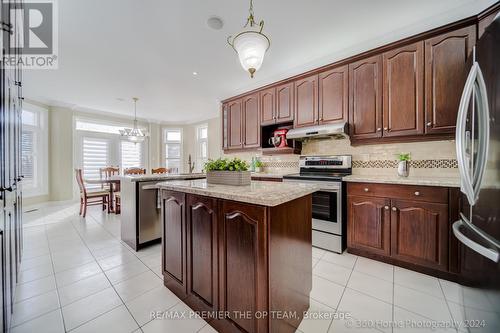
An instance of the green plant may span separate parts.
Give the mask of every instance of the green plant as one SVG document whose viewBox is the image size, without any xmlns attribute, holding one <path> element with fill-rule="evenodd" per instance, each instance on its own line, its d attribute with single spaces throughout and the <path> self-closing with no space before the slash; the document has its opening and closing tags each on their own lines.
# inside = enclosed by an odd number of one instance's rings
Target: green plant
<svg viewBox="0 0 500 333">
<path fill-rule="evenodd" d="M 397 159 L 400 161 L 410 161 L 411 159 L 411 154 L 409 153 L 401 153 L 397 154 Z"/>
<path fill-rule="evenodd" d="M 216 160 L 210 160 L 205 163 L 204 168 L 205 172 L 214 171 L 248 171 L 249 167 L 248 163 L 238 158 L 230 159 L 220 158 Z"/>
<path fill-rule="evenodd" d="M 262 161 L 258 160 L 256 161 L 255 162 L 255 167 L 260 168 L 261 168 L 265 165 L 264 164 Z"/>
</svg>

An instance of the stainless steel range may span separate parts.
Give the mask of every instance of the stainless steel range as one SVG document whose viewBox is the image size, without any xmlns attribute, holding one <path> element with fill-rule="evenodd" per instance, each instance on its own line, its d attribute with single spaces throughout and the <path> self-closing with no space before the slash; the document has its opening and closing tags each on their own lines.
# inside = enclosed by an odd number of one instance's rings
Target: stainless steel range
<svg viewBox="0 0 500 333">
<path fill-rule="evenodd" d="M 351 162 L 353 158 L 349 155 L 341 155 L 339 156 L 301 156 L 299 161 L 300 173 L 298 174 L 287 175 L 283 177 L 285 182 L 294 182 L 311 183 L 320 186 L 320 190 L 312 195 L 312 242 L 314 246 L 338 253 L 342 253 L 346 246 L 346 228 L 345 185 L 343 185 L 342 178 L 352 173 L 352 167 Z"/>
</svg>

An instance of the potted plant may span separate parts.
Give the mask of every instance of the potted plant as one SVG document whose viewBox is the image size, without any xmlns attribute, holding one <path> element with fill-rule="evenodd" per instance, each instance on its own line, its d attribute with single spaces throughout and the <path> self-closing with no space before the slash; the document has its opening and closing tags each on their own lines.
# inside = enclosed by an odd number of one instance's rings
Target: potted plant
<svg viewBox="0 0 500 333">
<path fill-rule="evenodd" d="M 206 161 L 204 168 L 207 174 L 207 183 L 230 185 L 249 185 L 251 181 L 251 175 L 248 163 L 238 158 L 231 159 L 219 158 L 220 159 Z"/>
<path fill-rule="evenodd" d="M 255 171 L 256 173 L 260 173 L 261 172 L 264 165 L 262 161 L 258 160 L 256 160 L 254 166 L 255 164 Z"/>
<path fill-rule="evenodd" d="M 409 175 L 409 170 L 411 157 L 410 153 L 401 153 L 397 155 L 397 157 L 399 162 L 398 165 L 398 175 L 402 177 L 408 177 Z"/>
</svg>

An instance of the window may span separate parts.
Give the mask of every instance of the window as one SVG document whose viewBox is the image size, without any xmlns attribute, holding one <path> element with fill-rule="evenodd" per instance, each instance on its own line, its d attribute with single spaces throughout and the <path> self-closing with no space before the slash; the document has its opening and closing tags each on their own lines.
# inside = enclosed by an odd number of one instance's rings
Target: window
<svg viewBox="0 0 500 333">
<path fill-rule="evenodd" d="M 142 145 L 138 143 L 130 142 L 131 141 L 121 140 L 121 165 L 123 169 L 135 167 L 143 167 L 142 159 L 143 161 L 142 154 Z"/>
<path fill-rule="evenodd" d="M 179 173 L 181 169 L 182 163 L 182 133 L 181 129 L 164 129 L 164 142 L 165 164 L 166 168 L 172 169 L 171 173 Z"/>
<path fill-rule="evenodd" d="M 21 171 L 24 176 L 23 185 L 23 190 L 26 197 L 48 194 L 48 132 L 47 127 L 48 117 L 47 110 L 27 104 L 25 104 L 26 110 L 22 110 L 22 124 L 23 124 L 21 136 Z"/>
<path fill-rule="evenodd" d="M 83 174 L 83 179 L 100 179 L 100 169 L 109 166 L 110 160 L 110 153 L 109 140 L 105 139 L 94 138 L 84 137 L 82 150 L 83 156 L 82 162 Z M 90 184 L 86 186 L 90 188 L 100 186 L 98 185 L 90 185 Z"/>
<path fill-rule="evenodd" d="M 196 154 L 197 158 L 195 167 L 196 171 L 201 172 L 204 166 L 208 159 L 208 126 L 209 125 L 205 124 L 197 127 L 197 149 Z"/>
<path fill-rule="evenodd" d="M 120 134 L 120 130 L 124 129 L 124 126 L 121 126 L 101 123 L 85 120 L 77 120 L 76 123 L 76 130 L 88 131 L 92 132 L 112 134 L 116 134 L 118 135 Z"/>
</svg>

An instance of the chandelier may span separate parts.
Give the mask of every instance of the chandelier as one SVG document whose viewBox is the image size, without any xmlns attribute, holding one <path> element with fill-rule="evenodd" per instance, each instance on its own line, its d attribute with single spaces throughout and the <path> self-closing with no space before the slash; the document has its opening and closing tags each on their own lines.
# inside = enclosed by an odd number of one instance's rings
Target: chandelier
<svg viewBox="0 0 500 333">
<path fill-rule="evenodd" d="M 121 136 L 126 138 L 130 141 L 135 143 L 139 143 L 144 141 L 147 135 L 146 131 L 143 130 L 139 128 L 138 127 L 137 122 L 138 124 L 137 117 L 137 104 L 138 98 L 134 97 L 133 99 L 134 103 L 134 124 L 132 129 L 128 128 L 124 128 L 123 130 L 119 130 Z"/>
<path fill-rule="evenodd" d="M 264 25 L 264 21 L 262 20 L 257 24 L 255 20 L 253 9 L 253 0 L 250 0 L 249 16 L 246 23 L 241 32 L 234 37 L 230 36 L 227 39 L 228 44 L 235 50 L 238 55 L 241 64 L 244 69 L 250 73 L 251 78 L 253 78 L 255 72 L 259 70 L 263 62 L 266 51 L 270 48 L 270 41 L 268 37 L 262 33 Z"/>
</svg>

